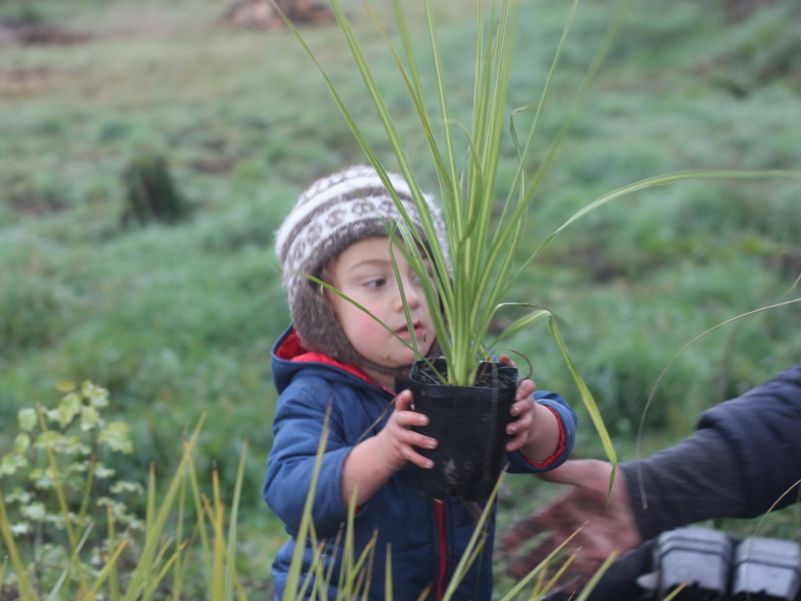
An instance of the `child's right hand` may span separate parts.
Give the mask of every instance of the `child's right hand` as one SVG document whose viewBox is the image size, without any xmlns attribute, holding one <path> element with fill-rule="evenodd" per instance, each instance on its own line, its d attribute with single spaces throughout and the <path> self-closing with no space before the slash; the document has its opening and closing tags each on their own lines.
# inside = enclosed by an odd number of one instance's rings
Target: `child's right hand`
<svg viewBox="0 0 801 601">
<path fill-rule="evenodd" d="M 416 448 L 433 449 L 438 445 L 436 439 L 424 435 L 411 428 L 428 425 L 428 418 L 424 415 L 411 410 L 412 394 L 410 390 L 404 390 L 394 399 L 395 407 L 386 425 L 376 437 L 381 458 L 393 472 L 398 471 L 410 463 L 424 469 L 429 469 L 434 466 L 432 461 L 417 452 Z"/>
</svg>

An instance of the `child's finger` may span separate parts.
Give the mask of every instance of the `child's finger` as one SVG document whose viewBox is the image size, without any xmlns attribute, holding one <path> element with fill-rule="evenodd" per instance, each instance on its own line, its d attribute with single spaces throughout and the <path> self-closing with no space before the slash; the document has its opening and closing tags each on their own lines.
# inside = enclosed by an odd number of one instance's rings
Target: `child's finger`
<svg viewBox="0 0 801 601">
<path fill-rule="evenodd" d="M 413 447 L 427 449 L 434 449 L 437 445 L 437 440 L 433 438 L 412 430 L 404 430 L 399 436 L 400 442 L 408 446 Z"/>
<path fill-rule="evenodd" d="M 394 419 L 398 425 L 404 428 L 425 426 L 429 424 L 429 420 L 426 415 L 410 410 L 402 410 L 396 408 Z"/>
<path fill-rule="evenodd" d="M 517 400 L 511 407 L 510 412 L 512 416 L 521 417 L 528 413 L 533 412 L 534 408 L 534 404 L 536 401 L 530 396 L 525 397 L 525 398 Z"/>
<path fill-rule="evenodd" d="M 527 440 L 524 436 L 519 435 L 514 437 L 511 442 L 507 443 L 505 447 L 506 451 L 511 453 L 518 450 L 523 447 Z"/>
<path fill-rule="evenodd" d="M 501 354 L 499 357 L 499 362 L 512 367 L 516 367 L 515 363 L 509 356 L 505 354 Z"/>
<path fill-rule="evenodd" d="M 423 469 L 429 469 L 433 467 L 434 463 L 433 461 L 425 457 L 414 451 L 412 447 L 404 447 L 402 451 L 403 457 L 409 462 Z"/>
<path fill-rule="evenodd" d="M 411 405 L 413 400 L 413 395 L 409 389 L 403 391 L 396 396 L 394 400 L 395 407 L 395 411 L 407 411 L 411 409 Z"/>
<path fill-rule="evenodd" d="M 524 379 L 518 383 L 518 386 L 516 392 L 516 400 L 520 401 L 525 399 L 533 394 L 536 390 L 536 384 L 532 380 L 528 379 Z"/>
</svg>

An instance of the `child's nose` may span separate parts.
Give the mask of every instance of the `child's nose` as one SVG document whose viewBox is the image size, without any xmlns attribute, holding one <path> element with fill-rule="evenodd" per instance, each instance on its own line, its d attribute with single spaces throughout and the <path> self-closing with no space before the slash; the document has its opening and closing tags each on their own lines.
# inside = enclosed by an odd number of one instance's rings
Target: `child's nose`
<svg viewBox="0 0 801 601">
<path fill-rule="evenodd" d="M 404 279 L 403 284 L 403 292 L 398 286 L 397 304 L 398 310 L 402 310 L 404 296 L 410 309 L 414 309 L 420 306 L 421 299 L 420 298 L 420 293 L 410 281 Z"/>
</svg>

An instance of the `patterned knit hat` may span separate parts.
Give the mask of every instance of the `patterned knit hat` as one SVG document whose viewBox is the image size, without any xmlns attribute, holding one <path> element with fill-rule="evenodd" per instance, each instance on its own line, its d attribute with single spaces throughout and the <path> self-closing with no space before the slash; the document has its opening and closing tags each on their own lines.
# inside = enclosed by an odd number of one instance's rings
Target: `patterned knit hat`
<svg viewBox="0 0 801 601">
<path fill-rule="evenodd" d="M 304 347 L 311 351 L 320 352 L 345 363 L 387 371 L 363 357 L 352 347 L 339 324 L 332 307 L 321 292 L 320 287 L 304 275 L 320 276 L 323 269 L 351 244 L 371 238 L 387 236 L 387 225 L 402 219 L 390 195 L 375 170 L 369 166 L 354 166 L 319 180 L 312 184 L 300 197 L 276 233 L 276 251 L 282 266 L 284 283 L 288 290 L 289 304 L 294 326 Z M 388 173 L 391 183 L 418 231 L 422 233 L 423 228 L 408 185 L 399 174 Z M 447 256 L 447 239 L 441 213 L 429 197 L 425 196 L 437 233 L 438 242 Z"/>
</svg>

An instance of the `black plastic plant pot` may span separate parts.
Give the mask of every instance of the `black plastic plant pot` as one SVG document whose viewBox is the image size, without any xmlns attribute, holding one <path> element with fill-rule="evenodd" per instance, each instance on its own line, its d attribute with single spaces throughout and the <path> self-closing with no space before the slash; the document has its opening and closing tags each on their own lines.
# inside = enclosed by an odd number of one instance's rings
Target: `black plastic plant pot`
<svg viewBox="0 0 801 601">
<path fill-rule="evenodd" d="M 510 410 L 515 398 L 517 382 L 517 369 L 501 363 L 481 363 L 475 386 L 458 386 L 442 384 L 436 374 L 446 375 L 447 367 L 443 358 L 433 360 L 434 369 L 424 361 L 418 361 L 413 366 L 408 380 L 403 381 L 399 389 L 409 388 L 413 393 L 414 410 L 429 417 L 429 425 L 417 430 L 438 440 L 438 447 L 432 450 L 420 449 L 420 453 L 435 462 L 432 469 L 420 469 L 418 481 L 422 494 L 434 498 L 455 496 L 467 501 L 484 501 L 489 497 L 505 464 L 505 445 L 510 440 L 505 430 L 511 419 Z"/>
</svg>

